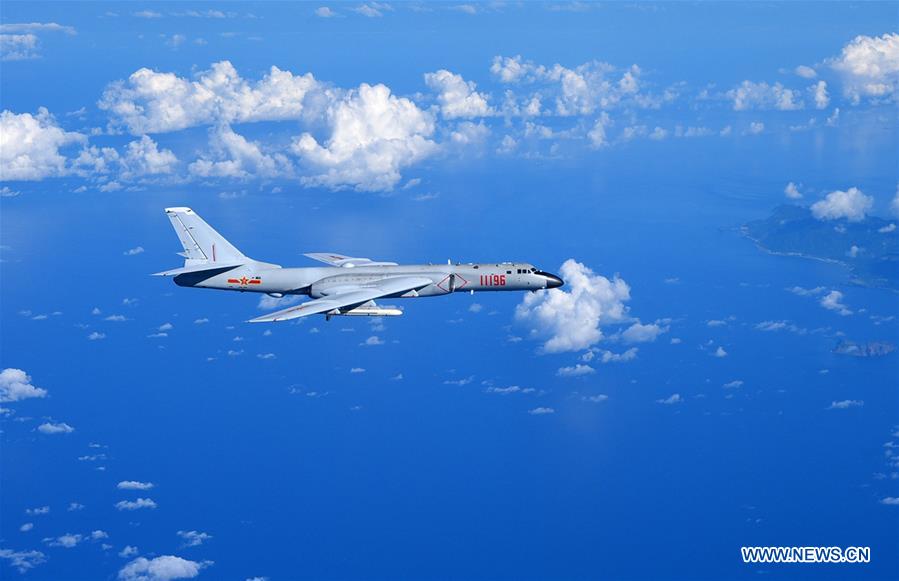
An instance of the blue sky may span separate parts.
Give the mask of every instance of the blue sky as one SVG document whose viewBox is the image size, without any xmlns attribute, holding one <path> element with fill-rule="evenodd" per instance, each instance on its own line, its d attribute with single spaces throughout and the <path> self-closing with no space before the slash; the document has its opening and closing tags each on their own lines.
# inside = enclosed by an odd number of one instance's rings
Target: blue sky
<svg viewBox="0 0 899 581">
<path fill-rule="evenodd" d="M 893 345 L 899 340 L 896 291 L 851 283 L 852 240 L 839 263 L 765 253 L 739 232 L 783 204 L 799 205 L 835 231 L 885 218 L 884 241 L 896 236 L 899 61 L 895 3 L 692 4 L 4 3 L 0 18 L 0 410 L 0 570 L 3 578 L 44 579 L 553 579 L 899 578 L 899 415 L 897 354 L 856 358 L 836 352 L 845 343 Z M 520 260 L 563 275 L 568 285 L 548 293 L 463 295 L 403 302 L 404 316 L 385 320 L 345 318 L 251 327 L 242 322 L 278 306 L 256 296 L 181 288 L 148 274 L 180 266 L 179 243 L 161 209 L 189 205 L 248 256 L 284 265 L 311 265 L 302 252 L 329 251 L 400 262 Z M 738 550 L 745 545 L 871 546 L 872 562 L 864 565 L 745 565 Z"/>
</svg>

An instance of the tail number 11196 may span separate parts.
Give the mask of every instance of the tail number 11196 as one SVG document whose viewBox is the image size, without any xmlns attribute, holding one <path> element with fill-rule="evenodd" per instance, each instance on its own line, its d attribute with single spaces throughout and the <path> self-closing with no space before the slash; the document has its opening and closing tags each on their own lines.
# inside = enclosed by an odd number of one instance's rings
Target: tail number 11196
<svg viewBox="0 0 899 581">
<path fill-rule="evenodd" d="M 495 274 L 491 275 L 480 275 L 480 286 L 506 286 L 506 274 Z"/>
</svg>

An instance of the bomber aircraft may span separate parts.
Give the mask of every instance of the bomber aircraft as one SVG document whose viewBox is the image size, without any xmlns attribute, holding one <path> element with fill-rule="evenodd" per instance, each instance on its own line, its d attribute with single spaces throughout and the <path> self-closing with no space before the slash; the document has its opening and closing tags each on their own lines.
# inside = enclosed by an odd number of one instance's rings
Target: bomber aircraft
<svg viewBox="0 0 899 581">
<path fill-rule="evenodd" d="M 326 264 L 322 267 L 288 268 L 252 259 L 243 254 L 188 207 L 172 207 L 165 210 L 185 250 L 179 254 L 185 258 L 183 267 L 158 273 L 154 276 L 172 277 L 178 286 L 262 293 L 278 298 L 288 295 L 308 295 L 313 300 L 249 320 L 253 323 L 284 321 L 315 314 L 324 314 L 329 321 L 332 316 L 400 316 L 404 311 L 392 306 L 382 306 L 375 303 L 376 299 L 439 296 L 455 292 L 508 291 L 533 291 L 560 287 L 564 283 L 558 276 L 542 271 L 527 263 L 511 263 L 426 264 L 406 265 L 329 253 L 307 253 L 307 257 Z"/>
</svg>

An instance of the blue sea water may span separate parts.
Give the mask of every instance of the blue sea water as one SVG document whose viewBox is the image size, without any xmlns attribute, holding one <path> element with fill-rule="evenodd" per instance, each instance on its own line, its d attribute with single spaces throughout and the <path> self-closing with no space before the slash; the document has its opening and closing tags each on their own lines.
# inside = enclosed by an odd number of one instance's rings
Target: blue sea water
<svg viewBox="0 0 899 581">
<path fill-rule="evenodd" d="M 870 359 L 839 356 L 831 351 L 841 339 L 897 341 L 897 321 L 876 324 L 869 315 L 896 315 L 896 294 L 849 285 L 842 266 L 762 253 L 735 228 L 780 204 L 784 183 L 798 175 L 821 190 L 852 183 L 886 198 L 896 183 L 890 171 L 871 172 L 864 155 L 811 133 L 790 137 L 810 142 L 806 148 L 771 135 L 752 143 L 642 144 L 572 160 L 486 161 L 461 169 L 436 163 L 422 170 L 422 189 L 435 195 L 418 203 L 405 191 L 386 196 L 268 188 L 225 201 L 214 187 L 183 186 L 133 193 L 79 195 L 60 182 L 3 203 L 2 321 L 3 365 L 21 367 L 50 392 L 54 419 L 77 427 L 50 447 L 31 422 L 4 421 L 0 531 L 8 541 L 26 519 L 51 535 L 39 517 L 25 517 L 24 508 L 52 504 L 53 534 L 102 529 L 119 545 L 215 562 L 203 576 L 340 579 L 509 578 L 723 579 L 757 576 L 888 579 L 899 573 L 897 516 L 879 499 L 896 493 L 882 448 L 898 423 L 896 354 Z M 287 266 L 304 264 L 303 251 L 334 251 L 402 262 L 525 260 L 552 271 L 572 257 L 605 276 L 620 275 L 631 287 L 630 313 L 645 322 L 670 318 L 670 331 L 653 343 L 641 344 L 636 362 L 595 364 L 598 373 L 579 378 L 558 377 L 557 368 L 577 363 L 577 354 L 542 354 L 513 314 L 520 297 L 503 293 L 404 301 L 405 314 L 374 331 L 369 319 L 312 320 L 268 327 L 241 323 L 258 313 L 256 296 L 183 289 L 148 274 L 176 266 L 179 247 L 161 208 L 190 205 L 245 253 Z M 738 556 L 742 545 L 869 545 L 873 556 L 870 565 L 745 566 Z M 124 560 L 95 546 L 57 551 L 30 579 L 109 578 Z M 116 512 L 116 481 L 151 480 L 157 509 L 141 513 Z M 785 289 L 793 287 L 839 289 L 855 315 L 843 317 Z M 197 529 L 214 535 L 203 547 L 181 548 L 174 531 Z M 484 382 L 535 388 L 535 393 L 502 396 L 486 392 Z M 758 331 L 756 323 L 786 319 L 807 333 Z M 18 403 L 16 417 L 45 414 L 41 400 Z M 849 399 L 865 405 L 845 410 L 828 409 L 832 402 Z M 174 325 L 165 338 L 150 338 L 164 322 Z M 678 406 L 655 403 L 676 393 L 684 400 Z M 550 406 L 556 413 L 536 417 L 527 410 Z M 359 346 L 374 333 L 387 344 Z M 609 396 L 601 404 L 582 400 L 597 393 Z M 102 322 L 110 314 L 124 314 L 126 322 Z M 81 462 L 78 457 L 96 453 L 107 459 Z M 790 152 L 809 149 L 816 155 L 792 157 Z M 65 512 L 74 500 L 88 509 Z M 139 244 L 145 253 L 122 256 Z M 105 340 L 85 340 L 96 329 Z M 624 345 L 599 344 L 618 353 Z"/>
</svg>

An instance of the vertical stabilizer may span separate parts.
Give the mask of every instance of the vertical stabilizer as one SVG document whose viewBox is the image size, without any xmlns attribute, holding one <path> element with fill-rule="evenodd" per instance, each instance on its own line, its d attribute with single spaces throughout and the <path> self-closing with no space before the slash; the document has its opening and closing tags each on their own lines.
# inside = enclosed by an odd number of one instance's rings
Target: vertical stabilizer
<svg viewBox="0 0 899 581">
<path fill-rule="evenodd" d="M 185 267 L 208 264 L 211 266 L 217 263 L 229 264 L 250 262 L 252 260 L 243 254 L 210 226 L 191 209 L 186 207 L 165 208 L 165 210 L 180 240 L 184 250 L 181 255 L 185 257 Z"/>
</svg>

